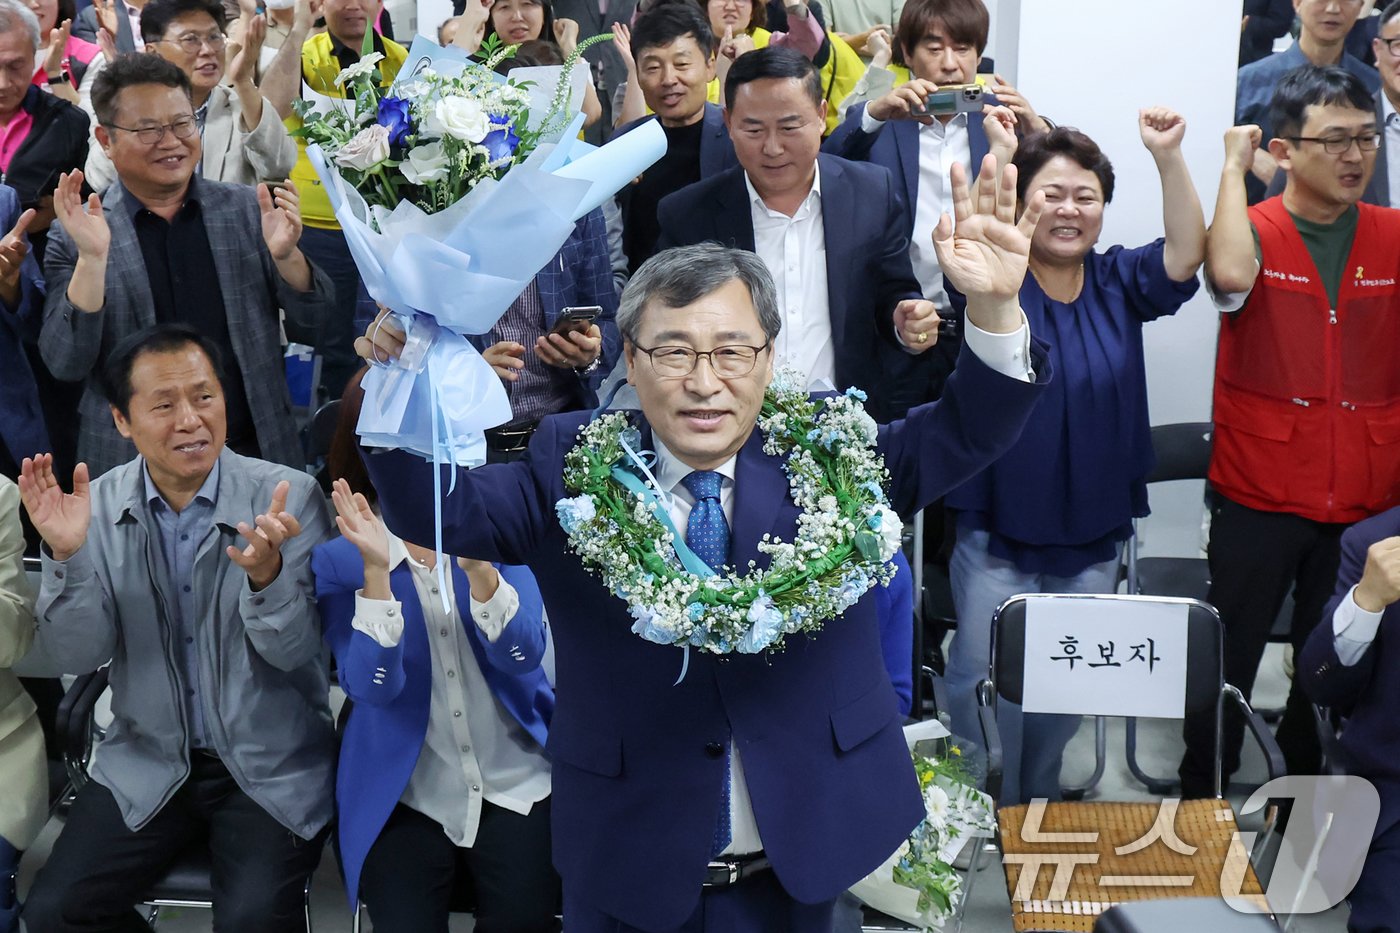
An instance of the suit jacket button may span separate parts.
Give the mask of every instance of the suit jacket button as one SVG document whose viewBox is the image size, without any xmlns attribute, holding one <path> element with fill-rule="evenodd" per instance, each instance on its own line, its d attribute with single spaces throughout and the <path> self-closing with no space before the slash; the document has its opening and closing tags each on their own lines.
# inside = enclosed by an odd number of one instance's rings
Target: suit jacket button
<svg viewBox="0 0 1400 933">
<path fill-rule="evenodd" d="M 723 754 L 723 747 L 721 743 L 715 742 L 706 743 L 705 750 L 705 754 L 711 758 L 720 758 Z"/>
</svg>

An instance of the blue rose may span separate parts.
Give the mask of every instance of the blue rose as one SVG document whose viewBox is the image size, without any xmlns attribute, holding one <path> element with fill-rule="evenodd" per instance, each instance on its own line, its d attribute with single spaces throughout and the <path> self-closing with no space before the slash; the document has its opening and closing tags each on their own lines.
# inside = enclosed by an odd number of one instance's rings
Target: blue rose
<svg viewBox="0 0 1400 933">
<path fill-rule="evenodd" d="M 783 623 L 783 615 L 774 605 L 770 597 L 761 593 L 754 601 L 746 615 L 747 621 L 751 623 L 751 628 L 738 642 L 737 648 L 738 652 L 751 654 L 758 653 L 770 646 L 777 638 Z"/>
<path fill-rule="evenodd" d="M 506 160 L 512 157 L 520 141 L 520 137 L 515 133 L 512 122 L 505 122 L 505 118 L 492 115 L 490 118 L 492 130 L 481 140 L 481 145 L 487 150 L 489 162 L 493 164 Z"/>
<path fill-rule="evenodd" d="M 406 139 L 414 130 L 410 115 L 410 101 L 390 96 L 385 96 L 379 100 L 377 123 L 386 127 L 389 132 L 389 141 L 391 145 L 403 145 Z"/>
</svg>

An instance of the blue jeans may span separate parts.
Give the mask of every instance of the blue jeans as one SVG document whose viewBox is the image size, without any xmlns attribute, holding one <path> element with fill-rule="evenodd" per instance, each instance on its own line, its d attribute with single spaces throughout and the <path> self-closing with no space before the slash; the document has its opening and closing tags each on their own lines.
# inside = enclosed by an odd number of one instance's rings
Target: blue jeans
<svg viewBox="0 0 1400 933">
<path fill-rule="evenodd" d="M 988 553 L 989 533 L 959 528 L 950 566 L 952 593 L 959 623 L 948 653 L 945 677 L 953 732 L 974 746 L 976 759 L 985 762 L 976 702 L 976 684 L 988 677 L 993 612 L 1008 598 L 1019 593 L 1115 593 L 1119 560 L 1094 564 L 1072 578 L 1022 572 L 1013 563 Z M 1013 804 L 1039 797 L 1060 800 L 1060 770 L 1065 746 L 1077 731 L 1080 716 L 1022 713 L 1021 706 L 998 699 L 997 724 L 1003 750 L 1002 804 Z"/>
</svg>

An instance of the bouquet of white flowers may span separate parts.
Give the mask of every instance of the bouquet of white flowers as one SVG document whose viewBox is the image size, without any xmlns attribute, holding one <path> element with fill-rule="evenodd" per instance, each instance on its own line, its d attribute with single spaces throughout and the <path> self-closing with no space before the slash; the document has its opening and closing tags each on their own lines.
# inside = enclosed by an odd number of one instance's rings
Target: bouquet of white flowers
<svg viewBox="0 0 1400 933">
<path fill-rule="evenodd" d="M 345 99 L 318 98 L 298 104 L 309 155 L 321 178 L 369 294 L 396 313 L 409 338 L 403 358 L 374 367 L 363 382 L 366 396 L 358 429 L 365 444 L 409 449 L 435 462 L 474 466 L 484 461 L 484 430 L 510 420 L 510 407 L 500 381 L 462 335 L 486 333 L 566 241 L 577 221 L 662 156 L 666 140 L 658 125 L 646 126 L 598 148 L 578 141 L 580 88 L 574 68 L 582 51 L 605 35 L 582 42 L 561 68 L 518 68 L 505 78 L 491 69 L 515 49 L 488 46 L 484 63 L 470 62 L 459 49 L 442 49 L 422 37 L 416 38 L 405 66 L 389 89 L 383 88 L 368 34 L 361 60 L 337 75 Z"/>
<path fill-rule="evenodd" d="M 992 798 L 973 787 L 956 746 L 951 743 L 948 731 L 936 719 L 904 727 L 924 800 L 926 817 L 883 865 L 851 888 L 852 893 L 874 908 L 926 930 L 939 930 L 956 911 L 962 897 L 962 877 L 951 864 L 969 839 L 991 837 L 996 829 Z M 931 744 L 935 750 L 930 754 L 925 751 Z"/>
</svg>

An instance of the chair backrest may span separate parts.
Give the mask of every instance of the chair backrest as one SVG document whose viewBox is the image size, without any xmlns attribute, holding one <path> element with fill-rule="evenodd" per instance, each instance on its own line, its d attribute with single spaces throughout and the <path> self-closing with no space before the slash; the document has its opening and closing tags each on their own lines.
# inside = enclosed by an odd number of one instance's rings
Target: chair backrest
<svg viewBox="0 0 1400 933">
<path fill-rule="evenodd" d="M 1205 479 L 1209 467 L 1213 426 L 1212 422 L 1188 422 L 1158 425 L 1151 427 L 1151 438 L 1156 458 L 1156 465 L 1145 479 L 1148 484 L 1176 480 Z"/>
<path fill-rule="evenodd" d="M 1028 605 L 1037 601 L 1056 601 L 1059 609 L 1072 606 L 1074 601 L 1092 601 L 1100 606 L 1109 605 L 1127 615 L 1143 605 L 1185 606 L 1187 618 L 1185 708 L 1187 712 L 1215 709 L 1218 704 L 1223 683 L 1222 650 L 1223 635 L 1219 615 L 1212 606 L 1198 600 L 1173 598 L 1117 595 L 1057 594 L 1023 594 L 1014 596 L 999 607 L 994 616 L 991 658 L 993 679 L 997 694 L 1009 702 L 1023 703 L 1027 612 Z M 1104 695 L 1102 710 L 1089 712 L 1094 715 L 1115 716 L 1125 715 L 1116 695 Z"/>
<path fill-rule="evenodd" d="M 327 456 L 337 426 L 341 399 L 334 399 L 319 407 L 310 420 L 308 459 L 314 463 Z"/>
</svg>

